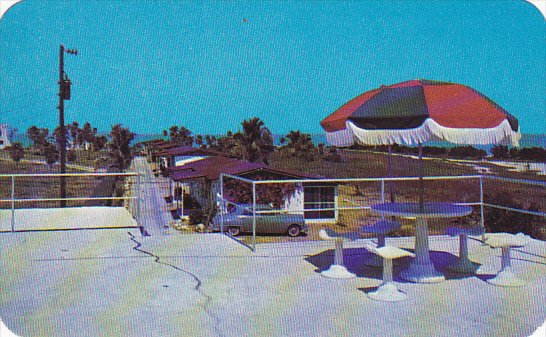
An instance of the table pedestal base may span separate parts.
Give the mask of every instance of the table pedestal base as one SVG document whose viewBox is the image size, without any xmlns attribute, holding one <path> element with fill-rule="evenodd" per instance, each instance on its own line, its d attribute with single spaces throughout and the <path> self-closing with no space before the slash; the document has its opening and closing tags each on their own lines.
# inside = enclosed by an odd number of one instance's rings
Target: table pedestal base
<svg viewBox="0 0 546 337">
<path fill-rule="evenodd" d="M 510 255 L 511 247 L 509 246 L 502 247 L 501 264 L 502 265 L 501 270 L 495 277 L 487 281 L 489 283 L 497 286 L 514 287 L 520 287 L 525 285 L 525 282 L 517 277 L 511 270 L 511 260 Z"/>
<path fill-rule="evenodd" d="M 459 234 L 459 256 L 456 261 L 447 267 L 448 270 L 458 273 L 471 274 L 475 274 L 479 266 L 480 265 L 469 260 L 468 255 L 468 239 L 466 234 Z"/>
<path fill-rule="evenodd" d="M 321 272 L 321 275 L 328 278 L 343 279 L 355 278 L 357 276 L 356 275 L 348 271 L 344 266 L 340 265 L 332 264 L 329 269 Z"/>
<path fill-rule="evenodd" d="M 407 281 L 418 283 L 436 283 L 440 282 L 445 281 L 444 275 L 435 269 L 432 263 L 426 264 L 419 264 L 414 261 L 410 264 L 409 268 L 399 273 L 401 278 Z"/>
<path fill-rule="evenodd" d="M 367 294 L 370 299 L 380 301 L 394 302 L 399 301 L 403 301 L 407 299 L 406 294 L 400 291 L 393 282 L 387 282 L 389 283 L 384 283 L 380 286 L 379 286 L 377 290 L 373 292 L 370 292 Z"/>
<path fill-rule="evenodd" d="M 509 268 L 507 268 L 498 273 L 494 278 L 487 280 L 487 282 L 493 285 L 507 287 L 520 287 L 525 285 L 525 282 L 517 277 Z"/>
<path fill-rule="evenodd" d="M 445 279 L 444 275 L 435 269 L 433 264 L 430 259 L 428 237 L 427 224 L 426 219 L 422 218 L 416 218 L 415 241 L 415 258 L 411 263 L 408 269 L 405 270 L 400 273 L 401 278 L 407 281 L 419 283 L 435 283 L 444 281 Z"/>
</svg>

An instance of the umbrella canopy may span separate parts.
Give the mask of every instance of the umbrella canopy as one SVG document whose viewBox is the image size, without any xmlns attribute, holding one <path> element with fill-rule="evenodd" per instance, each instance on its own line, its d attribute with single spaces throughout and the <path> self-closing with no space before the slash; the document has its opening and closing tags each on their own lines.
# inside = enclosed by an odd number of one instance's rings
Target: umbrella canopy
<svg viewBox="0 0 546 337">
<path fill-rule="evenodd" d="M 335 146 L 350 146 L 356 142 L 369 145 L 419 144 L 429 141 L 446 141 L 458 144 L 509 144 L 517 146 L 520 138 L 518 120 L 486 96 L 467 86 L 454 83 L 426 80 L 413 80 L 397 84 L 381 87 L 364 93 L 350 100 L 329 116 L 320 122 L 326 133 L 328 142 Z"/>
</svg>

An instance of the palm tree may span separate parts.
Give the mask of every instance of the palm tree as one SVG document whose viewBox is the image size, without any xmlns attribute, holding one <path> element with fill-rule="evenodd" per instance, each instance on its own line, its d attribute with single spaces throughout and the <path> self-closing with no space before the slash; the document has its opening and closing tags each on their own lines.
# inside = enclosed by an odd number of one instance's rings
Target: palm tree
<svg viewBox="0 0 546 337">
<path fill-rule="evenodd" d="M 215 136 L 206 134 L 208 135 L 205 135 L 205 140 L 207 148 L 215 149 L 216 150 L 220 150 L 219 147 L 217 138 Z"/>
<path fill-rule="evenodd" d="M 119 124 L 113 126 L 110 133 L 111 141 L 109 145 L 109 155 L 114 164 L 122 171 L 127 168 L 130 163 L 132 158 L 131 154 L 130 143 L 134 139 L 135 135 L 134 133 L 130 132 L 128 128 L 124 128 Z"/>
<path fill-rule="evenodd" d="M 258 152 L 257 148 L 255 144 L 256 140 L 260 138 L 260 130 L 263 125 L 262 121 L 255 117 L 248 120 L 244 120 L 242 123 L 243 132 L 237 132 L 234 136 L 235 138 L 241 146 L 242 152 L 242 157 L 246 160 L 253 162 L 258 161 Z"/>
<path fill-rule="evenodd" d="M 193 144 L 194 139 L 191 135 L 191 131 L 183 126 L 177 127 L 179 126 L 174 125 L 169 128 L 169 134 L 170 140 L 180 144 L 184 146 L 192 146 Z"/>
<path fill-rule="evenodd" d="M 83 128 L 81 129 L 80 136 L 80 140 L 81 144 L 85 144 L 85 148 L 88 152 L 91 149 L 92 145 L 93 139 L 97 131 L 96 128 L 92 128 L 91 124 L 89 122 L 85 122 Z"/>
<path fill-rule="evenodd" d="M 242 151 L 242 157 L 246 160 L 253 162 L 260 160 L 265 163 L 267 163 L 269 155 L 274 149 L 272 136 L 269 130 L 264 125 L 263 121 L 256 117 L 242 121 L 242 132 L 238 132 L 232 136 L 236 139 L 240 146 Z"/>
<path fill-rule="evenodd" d="M 205 148 L 207 146 L 204 144 L 204 140 L 202 135 L 201 134 L 197 134 L 199 135 L 196 135 L 195 140 L 196 145 L 201 148 Z"/>
<path fill-rule="evenodd" d="M 67 129 L 69 133 L 71 140 L 71 147 L 74 148 L 78 145 L 77 142 L 78 135 L 80 134 L 81 130 L 79 127 L 79 123 L 75 121 L 74 120 L 71 124 L 67 125 Z"/>
<path fill-rule="evenodd" d="M 313 154 L 315 149 L 314 145 L 311 138 L 309 134 L 303 133 L 299 131 L 290 131 L 286 136 L 282 138 L 284 144 L 287 140 L 287 144 L 284 146 L 293 157 L 300 157 L 305 158 L 308 160 L 313 160 L 314 158 Z"/>
<path fill-rule="evenodd" d="M 34 147 L 38 149 L 41 149 L 47 142 L 49 131 L 47 128 L 38 128 L 35 126 L 31 126 L 31 127 L 27 129 L 27 134 L 28 138 L 32 141 Z"/>
<path fill-rule="evenodd" d="M 258 149 L 260 160 L 266 164 L 269 164 L 269 156 L 274 150 L 272 134 L 267 127 L 262 127 L 260 134 L 260 138 L 256 142 Z"/>
<path fill-rule="evenodd" d="M 59 158 L 59 152 L 57 148 L 58 147 L 53 144 L 48 142 L 47 144 L 42 147 L 42 152 L 45 157 L 46 161 L 47 164 L 51 167 Z"/>
</svg>

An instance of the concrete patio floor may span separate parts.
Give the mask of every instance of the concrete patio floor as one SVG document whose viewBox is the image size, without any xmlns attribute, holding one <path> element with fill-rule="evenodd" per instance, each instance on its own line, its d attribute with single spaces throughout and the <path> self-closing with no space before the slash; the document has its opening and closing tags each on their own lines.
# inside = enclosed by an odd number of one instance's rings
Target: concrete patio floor
<svg viewBox="0 0 546 337">
<path fill-rule="evenodd" d="M 0 317 L 13 332 L 22 336 L 308 336 L 529 336 L 545 321 L 546 313 L 546 242 L 532 240 L 528 246 L 513 251 L 513 271 L 529 284 L 522 288 L 500 288 L 484 282 L 500 269 L 500 252 L 473 240 L 469 242 L 470 259 L 482 264 L 478 275 L 466 277 L 448 274 L 445 282 L 433 284 L 403 283 L 396 275 L 410 260 L 402 259 L 395 267 L 395 282 L 409 296 L 406 302 L 390 303 L 372 301 L 365 294 L 381 284 L 381 270 L 364 266 L 362 261 L 370 255 L 362 247 L 370 240 L 359 240 L 346 245 L 345 259 L 348 269 L 358 275 L 356 279 L 334 280 L 321 277 L 318 271 L 328 268 L 333 259 L 332 244 L 324 242 L 260 244 L 256 253 L 227 237 L 219 234 L 198 234 L 140 237 L 137 230 L 116 229 L 77 231 L 0 233 Z M 431 257 L 440 269 L 453 260 L 458 248 L 458 239 L 444 236 L 430 237 Z M 388 238 L 388 244 L 404 248 L 413 248 L 413 238 Z"/>
<path fill-rule="evenodd" d="M 135 227 L 139 226 L 125 207 L 95 206 L 93 207 L 42 208 L 20 209 L 14 209 L 14 231 L 55 230 L 113 228 L 120 228 Z M 12 211 L 8 209 L 2 209 L 0 212 L 0 232 L 7 232 L 11 231 L 12 217 Z"/>
</svg>

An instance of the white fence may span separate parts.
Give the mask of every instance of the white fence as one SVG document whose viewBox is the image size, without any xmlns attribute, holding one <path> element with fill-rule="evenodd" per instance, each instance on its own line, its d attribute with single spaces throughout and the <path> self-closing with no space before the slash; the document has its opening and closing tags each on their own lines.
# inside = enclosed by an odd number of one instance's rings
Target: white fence
<svg viewBox="0 0 546 337">
<path fill-rule="evenodd" d="M 252 251 L 256 251 L 257 217 L 261 214 L 273 214 L 286 213 L 301 214 L 306 212 L 343 211 L 369 211 L 373 203 L 386 202 L 388 193 L 389 185 L 393 183 L 410 182 L 419 182 L 419 177 L 366 178 L 322 179 L 298 179 L 276 180 L 255 180 L 223 173 L 220 177 L 220 210 L 225 210 L 220 212 L 220 231 L 225 232 L 224 223 L 226 204 L 231 203 L 226 196 L 225 180 L 234 179 L 248 185 L 251 196 L 248 203 L 252 211 L 252 232 L 249 247 Z M 277 209 L 271 210 L 257 210 L 257 187 L 265 185 L 288 184 L 302 185 L 307 184 L 321 184 L 319 183 L 335 185 L 366 183 L 377 183 L 378 198 L 366 204 L 353 202 L 349 200 L 342 200 L 350 203 L 352 205 L 342 205 L 337 199 L 335 207 L 320 207 L 320 203 L 316 202 L 317 208 L 302 208 L 298 210 Z M 474 182 L 470 185 L 476 188 L 475 200 L 445 200 L 457 205 L 475 206 L 479 215 L 479 225 L 485 229 L 484 216 L 484 208 L 489 207 L 546 218 L 546 213 L 542 211 L 535 211 L 504 206 L 484 201 L 484 183 L 489 182 L 503 182 L 531 186 L 538 188 L 544 193 L 546 182 L 528 180 L 514 179 L 483 175 L 467 175 L 465 176 L 441 176 L 423 177 L 424 182 L 452 181 L 457 182 Z M 416 185 L 413 189 L 415 195 L 418 190 Z M 323 204 L 331 204 L 329 201 Z"/>
<path fill-rule="evenodd" d="M 18 230 L 16 212 L 25 208 L 26 216 L 34 216 L 38 219 L 50 213 L 52 217 L 63 217 L 62 212 L 56 215 L 53 209 L 65 209 L 65 217 L 87 216 L 91 218 L 96 215 L 99 210 L 106 212 L 106 207 L 113 208 L 125 207 L 134 221 L 127 227 L 134 227 L 140 217 L 140 176 L 134 172 L 125 173 L 80 173 L 0 174 L 0 211 L 12 213 L 9 217 L 5 214 L 0 217 L 1 221 L 10 221 L 9 228 L 12 232 Z M 64 178 L 67 182 L 66 197 L 57 197 L 60 193 L 59 180 Z M 119 212 L 106 214 L 114 219 L 127 222 L 126 218 Z M 70 219 L 75 223 L 82 223 L 76 219 Z M 94 226 L 97 227 L 108 227 L 107 224 Z M 64 229 L 61 224 L 54 229 Z M 75 213 L 77 208 L 81 209 L 79 213 Z M 40 213 L 39 209 L 48 210 Z M 62 219 L 58 219 L 59 223 L 62 223 Z M 89 227 L 93 227 L 91 223 Z"/>
</svg>

